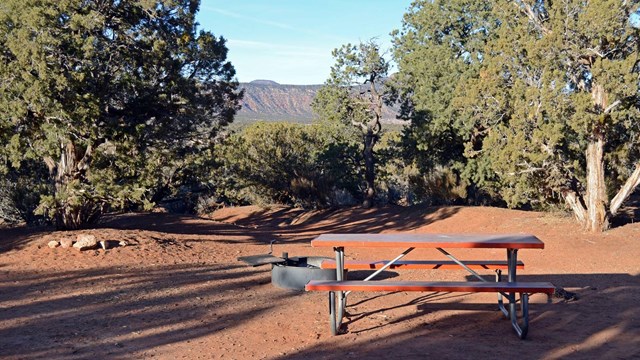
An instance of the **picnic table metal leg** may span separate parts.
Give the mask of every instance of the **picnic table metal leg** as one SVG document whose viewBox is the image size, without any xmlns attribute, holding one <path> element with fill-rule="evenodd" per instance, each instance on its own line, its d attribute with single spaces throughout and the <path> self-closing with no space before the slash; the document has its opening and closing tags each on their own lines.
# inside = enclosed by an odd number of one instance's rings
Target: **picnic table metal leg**
<svg viewBox="0 0 640 360">
<path fill-rule="evenodd" d="M 499 308 L 503 314 L 508 320 L 510 317 L 509 311 L 505 308 L 503 300 L 503 293 L 499 291 L 497 295 L 498 299 L 498 304 Z M 502 279 L 502 272 L 499 268 L 495 271 L 496 273 L 496 282 L 500 282 Z"/>
<path fill-rule="evenodd" d="M 338 330 L 340 326 L 339 322 L 337 321 L 336 314 L 336 305 L 335 292 L 331 291 L 329 293 L 329 308 L 331 335 L 335 336 L 338 334 Z"/>
<path fill-rule="evenodd" d="M 436 248 L 436 249 L 449 258 L 457 264 L 466 270 L 479 280 L 484 282 L 488 281 L 482 277 L 476 272 L 470 268 L 461 261 L 451 254 L 442 248 Z"/>
<path fill-rule="evenodd" d="M 489 282 L 482 277 L 454 256 L 445 250 L 441 248 L 435 248 L 449 258 L 462 267 L 482 282 Z M 503 296 L 509 298 L 510 295 L 500 292 L 498 294 L 498 305 L 500 309 L 507 319 L 510 317 L 509 311 L 505 307 L 503 301 Z M 497 268 L 496 273 L 496 282 L 501 282 L 501 270 Z M 513 263 L 513 270 L 508 271 L 510 274 L 513 273 L 515 278 L 515 268 L 517 265 L 517 259 Z M 508 268 L 511 269 L 511 264 L 508 260 Z M 509 260 L 509 253 L 508 258 Z"/>
<path fill-rule="evenodd" d="M 520 298 L 522 314 L 522 325 L 518 321 L 518 317 L 516 297 L 516 293 L 508 293 L 509 305 L 509 314 L 513 328 L 521 339 L 525 338 L 528 332 L 528 326 L 529 322 L 528 313 L 528 294 L 524 293 L 520 293 Z M 516 282 L 516 277 L 517 255 L 518 249 L 507 249 L 508 265 L 508 282 Z"/>
<path fill-rule="evenodd" d="M 511 319 L 512 326 L 520 338 L 523 339 L 526 337 L 528 330 L 528 294 L 521 294 L 522 319 L 523 317 L 522 325 L 518 324 L 518 319 L 516 293 L 508 293 L 498 292 L 498 304 L 499 308 L 506 318 Z M 508 282 L 516 282 L 517 256 L 518 249 L 507 249 Z M 441 248 L 436 248 L 441 252 L 462 267 L 468 271 L 477 278 L 482 281 L 487 282 L 487 280 L 482 277 L 448 252 Z M 496 270 L 496 281 L 500 282 L 502 278 L 501 270 Z M 505 296 L 509 302 L 509 310 L 505 306 L 503 300 Z"/>
<path fill-rule="evenodd" d="M 338 335 L 345 313 L 346 303 L 346 298 L 345 293 L 341 291 L 334 292 L 330 292 L 330 315 L 332 335 Z M 336 280 L 340 281 L 344 280 L 344 247 L 336 247 L 334 248 L 336 259 Z"/>
<path fill-rule="evenodd" d="M 410 248 L 409 248 L 392 260 L 388 262 L 383 266 L 379 269 L 365 278 L 363 281 L 369 281 L 376 277 L 376 276 L 384 271 L 388 268 L 395 264 L 399 260 L 408 254 L 416 248 L 412 247 Z M 346 291 L 344 297 L 348 296 L 351 292 L 352 291 Z"/>
<path fill-rule="evenodd" d="M 507 249 L 508 267 L 508 282 L 516 282 L 516 271 L 517 253 L 517 249 Z M 515 293 L 508 293 L 509 305 L 509 311 L 511 319 L 513 320 L 516 313 L 516 304 Z"/>
<path fill-rule="evenodd" d="M 529 320 L 528 313 L 528 295 L 529 294 L 525 293 L 520 294 L 520 298 L 522 314 L 522 323 L 520 324 L 517 319 L 518 317 L 516 312 L 511 314 L 511 322 L 514 329 L 520 338 L 521 339 L 525 339 L 527 335 L 528 331 Z"/>
</svg>

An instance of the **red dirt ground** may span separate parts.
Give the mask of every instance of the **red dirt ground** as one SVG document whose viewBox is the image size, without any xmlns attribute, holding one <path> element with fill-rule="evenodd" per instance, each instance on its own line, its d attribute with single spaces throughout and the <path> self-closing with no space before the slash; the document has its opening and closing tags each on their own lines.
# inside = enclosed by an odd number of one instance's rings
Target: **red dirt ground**
<svg viewBox="0 0 640 360">
<path fill-rule="evenodd" d="M 386 207 L 372 210 L 354 209 L 308 213 L 293 209 L 225 208 L 205 218 L 160 213 L 119 215 L 109 218 L 99 229 L 69 232 L 19 228 L 0 229 L 0 358 L 7 359 L 260 359 L 385 358 L 424 358 L 432 354 L 442 358 L 494 359 L 498 358 L 555 359 L 567 357 L 621 359 L 640 358 L 640 224 L 628 224 L 601 234 L 584 233 L 571 218 L 548 214 L 483 207 L 410 208 Z M 331 232 L 533 233 L 547 244 L 544 250 L 520 250 L 519 257 L 526 265 L 518 280 L 549 281 L 579 295 L 579 300 L 567 302 L 555 297 L 550 304 L 541 293 L 531 297 L 531 325 L 528 340 L 520 341 L 494 305 L 495 294 L 353 293 L 350 297 L 348 333 L 333 338 L 329 332 L 326 293 L 305 293 L 280 289 L 271 285 L 269 266 L 252 268 L 236 260 L 239 256 L 267 253 L 269 241 L 275 239 L 274 253 L 287 252 L 292 256 L 333 256 L 330 249 L 311 248 L 309 242 L 316 234 Z M 127 240 L 132 246 L 83 252 L 46 246 L 49 241 L 88 232 L 101 240 Z M 400 278 L 466 280 L 466 273 L 459 271 L 413 271 L 390 273 Z M 502 250 L 477 250 L 453 251 L 463 259 L 504 258 Z M 387 258 L 393 254 L 381 250 L 347 249 L 347 258 Z M 409 256 L 442 258 L 436 251 L 416 251 Z"/>
</svg>

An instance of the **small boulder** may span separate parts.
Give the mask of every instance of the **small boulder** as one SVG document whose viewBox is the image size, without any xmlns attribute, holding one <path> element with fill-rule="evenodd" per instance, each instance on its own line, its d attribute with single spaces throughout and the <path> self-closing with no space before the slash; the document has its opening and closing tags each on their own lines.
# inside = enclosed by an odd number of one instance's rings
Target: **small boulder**
<svg viewBox="0 0 640 360">
<path fill-rule="evenodd" d="M 98 243 L 94 235 L 81 234 L 83 235 L 78 235 L 77 240 L 73 245 L 74 248 L 76 248 L 81 251 L 93 249 L 95 249 L 98 247 Z"/>
<path fill-rule="evenodd" d="M 72 247 L 73 243 L 73 239 L 69 238 L 65 238 L 60 240 L 60 246 L 63 248 L 68 248 Z"/>
<path fill-rule="evenodd" d="M 60 244 L 58 241 L 52 240 L 53 241 L 49 241 L 47 245 L 48 245 L 49 248 L 55 248 L 61 245 Z"/>
</svg>

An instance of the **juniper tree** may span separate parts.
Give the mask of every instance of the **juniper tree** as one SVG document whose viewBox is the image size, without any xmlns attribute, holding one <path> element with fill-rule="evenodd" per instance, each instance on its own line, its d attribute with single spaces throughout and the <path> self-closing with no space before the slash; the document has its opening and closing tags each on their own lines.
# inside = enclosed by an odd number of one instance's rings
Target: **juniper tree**
<svg viewBox="0 0 640 360">
<path fill-rule="evenodd" d="M 465 182 L 476 188 L 468 192 L 472 197 L 481 192 L 491 192 L 495 176 L 486 158 L 476 156 L 482 144 L 481 140 L 489 126 L 483 122 L 492 116 L 480 116 L 484 111 L 489 110 L 494 114 L 499 113 L 501 109 L 479 109 L 470 116 L 460 117 L 456 107 L 458 88 L 464 88 L 468 82 L 478 77 L 484 49 L 496 21 L 486 1 L 415 1 L 404 16 L 402 30 L 393 32 L 393 54 L 399 70 L 392 78 L 393 97 L 400 101 L 400 118 L 411 121 L 403 132 L 406 161 L 415 162 L 423 173 L 428 173 L 438 166 L 444 166 L 455 172 Z"/>
<path fill-rule="evenodd" d="M 333 51 L 332 55 L 335 59 L 335 63 L 331 68 L 330 77 L 318 92 L 312 103 L 312 108 L 322 118 L 329 121 L 336 121 L 351 125 L 359 131 L 362 137 L 363 155 L 365 170 L 365 188 L 363 206 L 372 207 L 375 197 L 375 166 L 376 160 L 374 148 L 379 138 L 381 130 L 382 107 L 385 101 L 386 94 L 382 84 L 388 75 L 389 63 L 382 55 L 378 45 L 373 40 L 356 45 L 347 44 Z"/>
<path fill-rule="evenodd" d="M 638 1 L 515 1 L 452 1 L 417 1 L 405 17 L 403 29 L 396 34 L 396 56 L 405 82 L 399 86 L 405 89 L 404 97 L 410 109 L 423 109 L 433 114 L 444 105 L 447 110 L 427 122 L 426 128 L 432 130 L 440 124 L 447 126 L 464 142 L 468 170 L 470 164 L 484 163 L 484 178 L 499 188 L 504 199 L 511 205 L 564 201 L 573 211 L 577 219 L 589 230 L 600 231 L 607 228 L 609 218 L 618 214 L 620 207 L 640 181 L 640 159 L 638 152 L 638 30 L 629 24 L 629 18 L 637 9 Z M 421 71 L 426 73 L 418 80 L 412 80 Z M 421 137 L 421 130 L 414 126 L 416 137 Z M 430 87 L 420 87 L 415 84 L 434 84 Z M 426 55 L 418 58 L 416 52 Z"/>
<path fill-rule="evenodd" d="M 103 0 L 4 0 L 0 6 L 0 138 L 5 146 L 0 147 L 0 168 L 17 167 L 26 161 L 38 161 L 48 166 L 52 192 L 41 199 L 40 210 L 49 214 L 60 228 L 76 228 L 96 220 L 106 208 L 122 208 L 133 203 L 149 203 L 162 197 L 163 191 L 179 182 L 182 174 L 209 145 L 219 128 L 232 121 L 239 99 L 233 66 L 226 59 L 225 39 L 206 31 L 198 31 L 195 15 L 199 7 L 199 0 L 149 0 L 137 1 Z"/>
</svg>

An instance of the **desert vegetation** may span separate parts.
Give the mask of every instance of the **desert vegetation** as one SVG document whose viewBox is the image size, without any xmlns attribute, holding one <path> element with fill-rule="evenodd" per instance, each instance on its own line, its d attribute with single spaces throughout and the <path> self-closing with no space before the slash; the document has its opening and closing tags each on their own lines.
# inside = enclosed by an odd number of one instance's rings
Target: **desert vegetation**
<svg viewBox="0 0 640 360">
<path fill-rule="evenodd" d="M 241 94 L 234 79 L 234 67 L 226 60 L 227 50 L 224 38 L 197 29 L 195 18 L 199 2 L 185 1 L 6 1 L 0 8 L 0 138 L 3 144 L 0 156 L 0 171 L 9 178 L 5 192 L 38 192 L 37 202 L 14 194 L 2 214 L 12 215 L 11 203 L 30 217 L 34 214 L 54 222 L 60 229 L 73 229 L 95 223 L 105 211 L 148 209 L 180 187 L 190 184 L 209 160 L 208 153 L 219 130 L 232 121 Z"/>
<path fill-rule="evenodd" d="M 62 230 L 92 226 L 105 212 L 147 210 L 171 200 L 182 211 L 207 211 L 219 205 L 279 203 L 311 208 L 361 204 L 367 207 L 383 204 L 484 204 L 537 209 L 566 208 L 589 231 L 604 231 L 640 182 L 639 126 L 638 3 L 634 1 L 508 1 L 415 1 L 394 33 L 392 45 L 380 44 L 374 40 L 341 46 L 334 51 L 335 64 L 327 81 L 312 100 L 316 118 L 312 124 L 256 123 L 230 130 L 242 96 L 224 37 L 199 29 L 195 19 L 199 1 L 5 1 L 0 8 L 0 169 L 0 217 L 6 222 L 51 222 Z M 398 130 L 385 130 L 380 123 L 383 104 L 399 110 L 396 116 L 409 124 Z"/>
<path fill-rule="evenodd" d="M 0 9 L 0 357 L 10 359 L 298 359 L 423 358 L 427 357 L 489 359 L 640 358 L 638 308 L 640 285 L 637 196 L 640 180 L 639 125 L 640 0 L 558 1 L 536 0 L 414 0 L 388 42 L 370 38 L 359 43 L 337 44 L 325 84 L 281 85 L 268 80 L 240 83 L 230 56 L 236 43 L 216 31 L 226 20 L 254 31 L 258 24 L 295 32 L 283 23 L 259 19 L 266 7 L 281 16 L 296 6 L 344 7 L 347 2 L 296 2 L 240 1 L 201 7 L 217 17 L 214 28 L 203 30 L 196 22 L 201 0 L 1 0 Z M 530 341 L 509 335 L 509 322 L 497 307 L 495 293 L 350 293 L 345 335 L 333 336 L 328 328 L 327 293 L 290 291 L 272 285 L 271 266 L 249 267 L 241 258 L 336 258 L 333 249 L 311 246 L 312 239 L 330 233 L 433 234 L 534 234 L 546 247 L 519 252 L 518 282 L 552 282 L 556 296 L 532 295 Z M 384 279 L 457 282 L 472 279 L 466 271 L 385 269 Z M 503 260 L 504 249 L 455 249 L 460 259 Z M 348 251 L 347 260 L 389 259 L 395 249 L 383 247 Z M 447 259 L 436 249 L 416 249 L 406 260 Z M 373 271 L 353 269 L 348 279 L 366 279 Z M 493 282 L 497 274 L 488 269 L 478 274 Z M 307 10 L 315 20 L 327 18 Z"/>
</svg>

